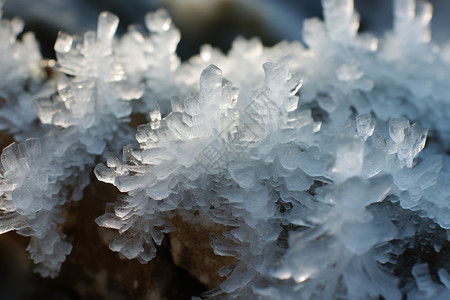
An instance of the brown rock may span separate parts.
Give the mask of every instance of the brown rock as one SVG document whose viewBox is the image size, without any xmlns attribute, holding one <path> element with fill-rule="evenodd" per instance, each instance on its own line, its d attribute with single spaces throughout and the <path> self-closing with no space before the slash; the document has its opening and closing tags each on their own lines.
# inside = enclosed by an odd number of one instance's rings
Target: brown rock
<svg viewBox="0 0 450 300">
<path fill-rule="evenodd" d="M 218 276 L 218 271 L 221 267 L 229 265 L 235 262 L 234 258 L 216 255 L 210 245 L 209 237 L 211 233 L 220 234 L 231 229 L 230 227 L 214 223 L 206 214 L 200 211 L 178 211 L 177 216 L 170 221 L 176 226 L 176 231 L 170 233 L 170 250 L 175 264 L 188 272 L 193 277 L 210 289 L 217 287 L 225 278 Z"/>
</svg>

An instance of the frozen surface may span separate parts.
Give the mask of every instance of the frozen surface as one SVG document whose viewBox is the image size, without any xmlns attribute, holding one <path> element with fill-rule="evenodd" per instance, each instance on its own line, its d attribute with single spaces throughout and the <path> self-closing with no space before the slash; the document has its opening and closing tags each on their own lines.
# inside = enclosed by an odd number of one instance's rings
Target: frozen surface
<svg viewBox="0 0 450 300">
<path fill-rule="evenodd" d="M 166 233 L 177 229 L 168 220 L 181 210 L 202 211 L 216 223 L 233 227 L 230 231 L 211 237 L 211 246 L 217 255 L 234 257 L 238 262 L 219 271 L 225 278 L 222 285 L 204 295 L 213 299 L 400 299 L 447 299 L 450 282 L 448 263 L 435 266 L 448 249 L 448 231 L 450 227 L 450 179 L 448 158 L 450 118 L 449 50 L 433 44 L 429 24 L 433 9 L 427 3 L 410 0 L 394 0 L 394 28 L 382 37 L 358 32 L 359 18 L 351 0 L 322 0 L 325 20 L 311 19 L 304 23 L 303 38 L 306 44 L 282 42 L 270 48 L 264 47 L 258 39 L 236 39 L 229 53 L 224 54 L 208 45 L 203 46 L 199 55 L 181 63 L 175 52 L 180 36 L 166 11 L 159 10 L 145 16 L 145 30 L 134 25 L 121 38 L 115 38 L 118 17 L 106 12 L 99 15 L 97 32 L 86 32 L 82 37 L 61 33 L 55 45 L 58 75 L 53 81 L 56 90 L 51 97 L 36 97 L 36 115 L 41 123 L 53 127 L 49 132 L 5 148 L 2 154 L 0 232 L 14 231 L 32 237 L 29 250 L 42 275 L 56 275 L 71 247 L 56 227 L 63 221 L 59 214 L 67 201 L 80 199 L 97 154 L 105 159 L 93 169 L 97 179 L 116 186 L 124 196 L 107 206 L 105 214 L 97 218 L 97 225 L 118 230 L 120 234 L 110 245 L 111 250 L 146 264 L 153 258 Z M 135 135 L 124 123 L 133 113 L 148 113 L 148 123 L 138 126 Z M 433 248 L 435 261 L 425 261 L 408 253 Z M 17 82 L 34 74 L 29 70 L 12 81 Z M 21 45 L 10 29 L 13 44 Z"/>
</svg>

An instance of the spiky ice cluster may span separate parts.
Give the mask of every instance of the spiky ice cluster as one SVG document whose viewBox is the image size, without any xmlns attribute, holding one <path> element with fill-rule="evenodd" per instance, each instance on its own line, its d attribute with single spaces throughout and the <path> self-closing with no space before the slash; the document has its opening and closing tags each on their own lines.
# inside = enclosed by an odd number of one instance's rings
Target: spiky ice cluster
<svg viewBox="0 0 450 300">
<path fill-rule="evenodd" d="M 40 87 L 42 79 L 40 64 L 42 59 L 37 42 L 33 33 L 24 33 L 20 40 L 17 38 L 24 28 L 24 22 L 18 18 L 7 20 L 2 18 L 2 11 L 3 1 L 0 1 L 0 34 L 1 38 L 0 43 L 0 74 L 2 74 L 0 81 L 0 130 L 4 130 L 16 135 L 18 139 L 22 140 L 26 137 L 32 136 L 34 130 L 30 128 L 32 124 L 37 118 L 33 105 L 33 97 Z"/>
<path fill-rule="evenodd" d="M 205 45 L 200 55 L 181 66 L 181 71 L 197 72 L 212 62 L 221 67 L 209 66 L 201 74 L 199 92 L 172 99 L 171 113 L 162 119 L 158 110 L 151 113 L 151 122 L 139 128 L 136 136 L 140 150 L 124 149 L 124 163 L 110 155 L 106 165 L 96 166 L 96 175 L 101 180 L 112 183 L 129 195 L 107 209 L 107 213 L 96 221 L 101 226 L 118 229 L 121 234 L 110 246 L 127 257 L 145 261 L 155 256 L 155 245 L 161 242 L 161 233 L 175 229 L 166 222 L 176 211 L 201 210 L 217 223 L 236 228 L 211 240 L 212 246 L 216 254 L 236 257 L 237 264 L 220 272 L 228 278 L 208 297 L 287 299 L 375 298 L 400 299 L 403 294 L 436 296 L 447 292 L 447 286 L 437 284 L 427 291 L 421 277 L 414 275 L 417 267 L 425 274 L 426 264 L 417 263 L 409 279 L 395 277 L 394 270 L 401 254 L 420 236 L 419 231 L 431 232 L 419 226 L 411 228 L 404 217 L 400 222 L 396 217 L 416 211 L 427 222 L 439 224 L 442 232 L 448 228 L 448 214 L 442 214 L 444 189 L 441 157 L 429 152 L 420 159 L 415 159 L 425 145 L 427 130 L 403 117 L 407 116 L 431 126 L 436 140 L 445 135 L 440 122 L 432 122 L 425 110 L 436 109 L 426 101 L 407 76 L 399 74 L 395 81 L 386 80 L 397 70 L 390 53 L 418 45 L 421 51 L 441 63 L 441 59 L 425 38 L 428 26 L 425 14 L 401 19 L 402 10 L 414 11 L 413 2 L 396 6 L 396 20 L 410 25 L 396 25 L 395 31 L 382 41 L 368 34 L 357 35 L 358 19 L 351 1 L 324 1 L 325 23 L 315 19 L 305 22 L 304 37 L 309 49 L 295 43 L 262 48 L 257 40 L 236 40 L 228 57 Z M 239 84 L 240 90 L 230 102 L 230 84 L 223 74 Z M 424 66 L 424 61 L 402 56 L 394 59 L 400 64 L 413 61 Z M 416 38 L 407 37 L 401 26 L 414 29 Z M 439 102 L 446 101 L 435 92 L 429 96 Z M 438 273 L 444 284 L 446 271 L 442 268 Z M 385 101 L 391 101 L 396 109 L 386 109 Z M 399 289 L 404 280 L 409 282 L 408 288 Z M 437 87 L 443 81 L 431 80 Z M 436 238 L 433 246 L 444 242 Z M 265 61 L 273 61 L 257 69 Z"/>
<path fill-rule="evenodd" d="M 29 248 L 33 259 L 45 267 L 40 269 L 42 275 L 56 275 L 70 248 L 56 228 L 61 210 L 70 198 L 80 199 L 96 156 L 108 149 L 106 164 L 97 165 L 94 172 L 99 180 L 113 184 L 126 195 L 107 206 L 105 214 L 96 220 L 100 226 L 117 229 L 120 234 L 109 246 L 112 250 L 145 263 L 153 258 L 166 233 L 177 229 L 169 222 L 171 217 L 184 211 L 201 211 L 213 221 L 234 228 L 210 240 L 216 254 L 233 257 L 237 262 L 218 271 L 226 278 L 220 286 L 204 295 L 211 298 L 306 299 L 397 299 L 445 299 L 450 289 L 447 265 L 429 267 L 428 262 L 417 260 L 403 267 L 405 251 L 419 244 L 432 246 L 438 257 L 448 241 L 450 221 L 448 158 L 443 150 L 448 148 L 449 54 L 430 42 L 431 6 L 426 3 L 416 6 L 413 0 L 394 0 L 394 29 L 381 39 L 367 33 L 358 33 L 359 19 L 351 0 L 322 0 L 325 20 L 311 19 L 305 22 L 303 36 L 306 45 L 283 42 L 271 48 L 263 47 L 258 39 L 236 39 L 228 56 L 206 44 L 198 55 L 181 64 L 174 51 L 181 36 L 163 10 L 147 15 L 145 22 L 149 35 L 132 27 L 121 39 L 113 38 L 119 20 L 108 12 L 100 15 L 97 33 L 88 32 L 82 38 L 60 33 L 55 46 L 58 70 L 64 72 L 55 81 L 57 92 L 50 98 L 36 99 L 37 114 L 42 123 L 58 126 L 47 134 L 6 148 L 2 155 L 2 232 L 13 230 L 33 237 Z M 149 111 L 150 122 L 138 127 L 136 137 L 139 147 L 125 146 L 122 161 L 113 152 L 130 141 L 131 131 L 121 122 L 135 112 Z M 406 275 L 398 275 L 398 268 L 410 269 Z M 432 137 L 429 146 L 423 151 L 428 133 Z"/>
<path fill-rule="evenodd" d="M 44 276 L 56 276 L 66 255 L 70 253 L 72 246 L 63 240 L 65 235 L 58 231 L 57 226 L 65 220 L 60 216 L 63 206 L 70 200 L 78 200 L 82 198 L 83 189 L 87 186 L 96 156 L 103 153 L 107 143 L 110 149 L 119 149 L 110 142 L 119 140 L 121 144 L 128 143 L 131 130 L 123 121 L 129 116 L 132 109 L 128 102 L 132 99 L 140 98 L 143 92 L 142 85 L 129 85 L 123 68 L 117 61 L 112 49 L 113 39 L 118 23 L 118 17 L 109 13 L 102 13 L 99 17 L 97 32 L 88 32 L 82 37 L 60 33 L 54 48 L 58 57 L 57 74 L 54 84 L 58 90 L 48 98 L 37 97 L 35 101 L 35 113 L 39 118 L 40 123 L 50 125 L 49 133 L 29 139 L 18 144 L 14 143 L 4 149 L 1 158 L 3 168 L 0 179 L 2 200 L 0 208 L 2 212 L 1 232 L 15 230 L 20 234 L 31 237 L 30 243 L 27 249 L 31 257 L 38 266 L 36 269 Z"/>
</svg>

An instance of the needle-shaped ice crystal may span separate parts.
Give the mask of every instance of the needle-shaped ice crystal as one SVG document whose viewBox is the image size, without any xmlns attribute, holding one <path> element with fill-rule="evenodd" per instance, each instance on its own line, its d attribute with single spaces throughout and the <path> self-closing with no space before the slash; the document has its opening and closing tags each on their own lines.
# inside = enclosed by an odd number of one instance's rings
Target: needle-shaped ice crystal
<svg viewBox="0 0 450 300">
<path fill-rule="evenodd" d="M 359 16 L 355 13 L 354 8 L 353 0 L 322 0 L 323 10 L 325 22 L 326 27 L 329 33 L 332 40 L 338 41 L 344 43 L 351 43 L 356 34 L 359 27 Z"/>
</svg>

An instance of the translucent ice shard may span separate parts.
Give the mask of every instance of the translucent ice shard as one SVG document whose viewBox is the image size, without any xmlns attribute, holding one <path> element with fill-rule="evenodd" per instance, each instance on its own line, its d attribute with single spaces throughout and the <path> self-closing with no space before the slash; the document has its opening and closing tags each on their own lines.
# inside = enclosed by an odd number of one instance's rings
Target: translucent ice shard
<svg viewBox="0 0 450 300">
<path fill-rule="evenodd" d="M 412 0 L 394 0 L 394 29 L 398 37 L 403 41 L 407 43 L 426 43 L 430 41 L 431 35 L 430 26 L 429 24 L 431 20 L 433 7 L 429 2 Z"/>
<path fill-rule="evenodd" d="M 356 34 L 359 27 L 359 19 L 358 15 L 354 11 L 354 7 L 353 0 L 322 0 L 323 10 L 325 22 L 326 27 L 332 40 L 338 41 L 344 43 L 351 43 Z"/>
<path fill-rule="evenodd" d="M 54 46 L 55 51 L 57 52 L 64 53 L 68 53 L 72 47 L 73 39 L 70 35 L 66 34 L 67 33 L 60 32 L 58 35 L 58 37 Z"/>
<path fill-rule="evenodd" d="M 407 166 L 411 168 L 413 164 L 413 160 L 422 149 L 424 148 L 427 136 L 428 130 L 421 128 L 417 123 L 413 123 L 411 128 L 406 137 L 405 140 L 400 143 L 398 147 L 398 156 L 402 163 Z"/>
<path fill-rule="evenodd" d="M 131 27 L 129 31 L 121 38 L 117 48 L 117 52 L 127 75 L 134 82 L 144 82 L 146 89 L 146 95 L 141 107 L 141 112 L 146 113 L 154 107 L 155 101 L 158 101 L 161 106 L 161 110 L 165 113 L 169 111 L 169 101 L 174 96 L 178 96 L 187 91 L 190 84 L 186 84 L 188 80 L 179 76 L 180 60 L 175 52 L 181 37 L 179 31 L 174 26 L 171 19 L 166 10 L 160 9 L 154 12 L 149 12 L 145 17 L 145 24 L 150 33 L 145 33 L 137 27 Z"/>
<path fill-rule="evenodd" d="M 409 133 L 410 127 L 409 121 L 405 118 L 398 118 L 396 119 L 391 119 L 389 122 L 389 132 L 392 139 L 397 144 L 402 142 L 405 138 L 408 133 Z"/>
<path fill-rule="evenodd" d="M 112 45 L 107 44 L 111 44 L 118 26 L 119 22 L 119 20 L 117 16 L 108 12 L 102 12 L 99 16 L 98 20 L 97 31 L 97 39 L 101 41 L 101 42 L 106 44 L 103 46 L 109 50 Z"/>
<path fill-rule="evenodd" d="M 367 140 L 373 133 L 375 128 L 376 122 L 375 118 L 369 113 L 370 114 L 366 114 L 358 115 L 356 118 L 357 133 L 365 140 Z"/>
<path fill-rule="evenodd" d="M 64 127 L 77 126 L 81 133 L 80 140 L 87 148 L 88 152 L 95 154 L 102 153 L 107 142 L 112 140 L 114 126 L 104 126 L 103 122 L 119 122 L 130 115 L 132 109 L 127 100 L 140 98 L 144 91 L 142 85 L 129 82 L 125 74 L 124 67 L 120 64 L 112 47 L 115 32 L 119 22 L 117 16 L 107 12 L 103 12 L 99 15 L 97 32 L 88 32 L 81 38 L 60 33 L 56 42 L 55 48 L 62 71 L 71 76 L 59 76 L 57 84 L 57 93 L 53 95 L 51 99 L 39 98 L 35 101 L 39 116 L 42 122 Z"/>
</svg>

